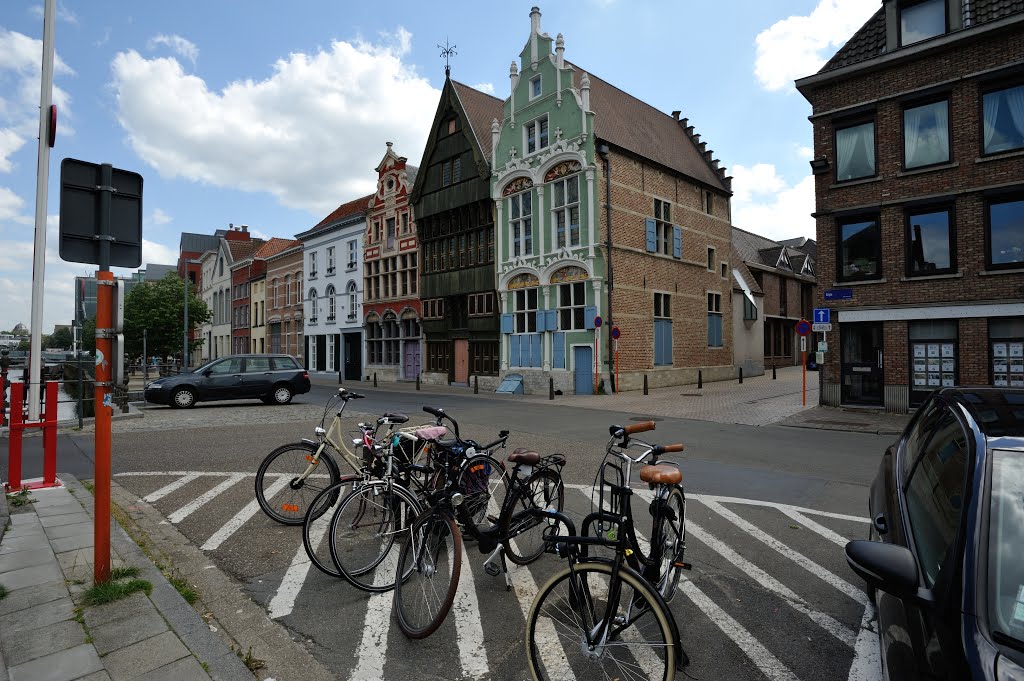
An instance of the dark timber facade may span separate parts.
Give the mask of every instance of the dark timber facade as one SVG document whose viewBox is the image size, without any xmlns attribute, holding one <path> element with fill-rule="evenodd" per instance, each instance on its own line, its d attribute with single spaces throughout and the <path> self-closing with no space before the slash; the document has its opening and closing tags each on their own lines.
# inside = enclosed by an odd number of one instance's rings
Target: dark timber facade
<svg viewBox="0 0 1024 681">
<path fill-rule="evenodd" d="M 459 83 L 446 79 L 422 162 L 422 167 L 410 199 L 420 235 L 422 323 L 425 339 L 423 374 L 425 383 L 468 384 L 472 376 L 481 377 L 486 387 L 494 387 L 499 368 L 499 321 L 495 290 L 494 216 L 490 188 L 491 121 L 500 117 L 502 101 Z"/>
</svg>

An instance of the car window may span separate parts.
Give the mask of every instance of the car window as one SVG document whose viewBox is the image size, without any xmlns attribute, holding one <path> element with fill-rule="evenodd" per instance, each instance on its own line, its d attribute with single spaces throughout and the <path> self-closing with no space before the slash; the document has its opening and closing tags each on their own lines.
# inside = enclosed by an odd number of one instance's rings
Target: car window
<svg viewBox="0 0 1024 681">
<path fill-rule="evenodd" d="M 289 357 L 274 357 L 270 358 L 272 365 L 275 370 L 294 370 L 298 369 L 298 366 L 293 358 Z"/>
<path fill-rule="evenodd" d="M 224 375 L 241 373 L 241 358 L 230 358 L 210 366 L 209 369 L 213 375 Z"/>
<path fill-rule="evenodd" d="M 269 358 L 263 357 L 250 357 L 246 359 L 246 372 L 248 373 L 265 372 L 270 371 L 270 362 Z"/>
<path fill-rule="evenodd" d="M 908 516 L 918 560 L 928 586 L 933 585 L 955 539 L 962 510 L 967 467 L 968 442 L 965 432 L 953 412 L 947 407 L 942 407 L 937 413 L 929 437 L 923 447 L 920 457 L 912 469 L 905 493 Z"/>
<path fill-rule="evenodd" d="M 988 554 L 988 587 L 989 607 L 988 612 L 990 628 L 1024 642 L 1024 563 L 1020 559 L 1020 551 L 1024 543 L 1024 454 L 996 449 L 993 453 L 992 472 L 991 512 L 989 523 Z"/>
<path fill-rule="evenodd" d="M 904 486 L 908 480 L 913 467 L 919 457 L 928 439 L 935 429 L 937 420 L 941 412 L 942 403 L 932 399 L 914 423 L 906 438 L 902 455 L 900 467 L 900 485 Z"/>
</svg>

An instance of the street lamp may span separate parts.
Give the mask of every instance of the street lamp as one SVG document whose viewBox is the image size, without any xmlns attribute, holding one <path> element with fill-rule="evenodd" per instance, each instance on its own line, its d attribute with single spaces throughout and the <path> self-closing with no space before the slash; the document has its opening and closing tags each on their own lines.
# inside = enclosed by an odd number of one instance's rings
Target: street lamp
<svg viewBox="0 0 1024 681">
<path fill-rule="evenodd" d="M 189 351 L 189 335 L 188 312 L 189 267 L 189 265 L 202 264 L 202 260 L 190 259 L 184 259 L 184 312 L 182 370 L 187 369 L 188 365 Z"/>
</svg>

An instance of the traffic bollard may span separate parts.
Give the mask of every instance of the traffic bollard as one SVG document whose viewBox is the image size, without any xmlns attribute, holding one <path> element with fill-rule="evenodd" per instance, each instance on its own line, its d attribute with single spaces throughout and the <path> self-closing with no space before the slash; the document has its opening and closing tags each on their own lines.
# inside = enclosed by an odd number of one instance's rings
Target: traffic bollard
<svg viewBox="0 0 1024 681">
<path fill-rule="evenodd" d="M 478 394 L 479 392 L 479 379 L 477 375 L 475 375 L 474 378 L 474 394 Z"/>
<path fill-rule="evenodd" d="M 554 394 L 553 377 L 549 377 L 549 400 L 554 400 Z"/>
<path fill-rule="evenodd" d="M 703 385 L 702 376 L 702 370 L 698 370 L 698 390 L 702 389 Z"/>
<path fill-rule="evenodd" d="M 772 379 L 776 381 L 777 376 L 776 375 L 776 366 L 773 362 L 772 369 Z"/>
<path fill-rule="evenodd" d="M 743 368 L 739 366 L 739 379 L 738 383 L 741 384 L 743 383 Z"/>
<path fill-rule="evenodd" d="M 374 372 L 373 377 L 373 386 L 376 387 L 378 386 L 377 378 L 377 374 L 378 373 Z"/>
<path fill-rule="evenodd" d="M 646 395 L 645 396 L 649 394 L 648 385 L 648 378 L 647 374 L 644 374 L 643 379 L 643 395 Z"/>
<path fill-rule="evenodd" d="M 415 388 L 418 392 L 420 389 L 420 375 L 418 374 L 417 373 L 416 378 Z"/>
</svg>

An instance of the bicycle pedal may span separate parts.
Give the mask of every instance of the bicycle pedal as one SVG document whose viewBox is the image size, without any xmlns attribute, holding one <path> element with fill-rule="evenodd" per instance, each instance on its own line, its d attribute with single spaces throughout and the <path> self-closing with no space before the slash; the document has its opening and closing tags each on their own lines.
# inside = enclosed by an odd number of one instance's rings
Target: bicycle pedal
<svg viewBox="0 0 1024 681">
<path fill-rule="evenodd" d="M 483 567 L 485 572 L 489 575 L 493 577 L 497 576 L 502 572 L 498 564 L 491 562 L 486 562 Z"/>
<path fill-rule="evenodd" d="M 681 568 L 687 570 L 692 570 L 692 564 L 685 562 L 675 562 L 672 564 L 676 567 Z"/>
</svg>

